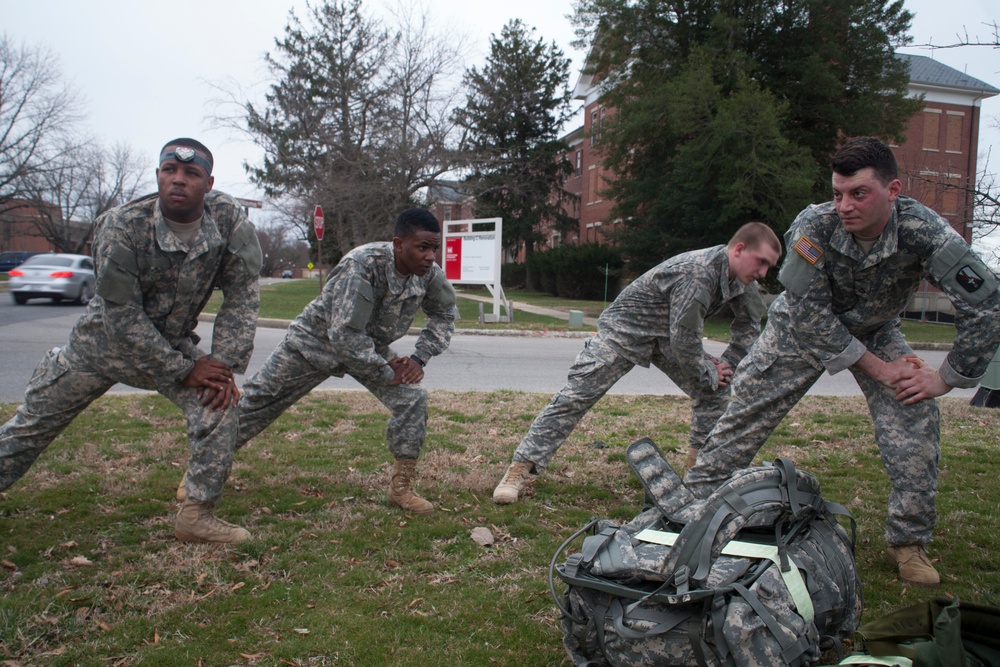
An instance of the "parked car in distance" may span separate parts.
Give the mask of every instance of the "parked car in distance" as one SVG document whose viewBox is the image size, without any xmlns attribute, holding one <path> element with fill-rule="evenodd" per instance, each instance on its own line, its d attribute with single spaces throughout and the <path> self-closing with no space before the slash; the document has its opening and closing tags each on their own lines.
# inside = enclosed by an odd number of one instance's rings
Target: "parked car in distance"
<svg viewBox="0 0 1000 667">
<path fill-rule="evenodd" d="M 284 279 L 288 279 L 293 278 L 293 274 L 292 270 L 288 269 L 286 269 L 282 271 L 281 277 Z"/>
<path fill-rule="evenodd" d="M 32 256 L 9 272 L 8 289 L 16 304 L 23 305 L 31 298 L 47 298 L 57 303 L 63 300 L 69 300 L 80 305 L 85 305 L 94 297 L 96 281 L 93 260 L 86 255 L 45 253 Z"/>
<path fill-rule="evenodd" d="M 5 273 L 18 266 L 32 256 L 37 255 L 42 253 L 38 251 L 6 251 L 0 253 L 0 272 Z"/>
</svg>

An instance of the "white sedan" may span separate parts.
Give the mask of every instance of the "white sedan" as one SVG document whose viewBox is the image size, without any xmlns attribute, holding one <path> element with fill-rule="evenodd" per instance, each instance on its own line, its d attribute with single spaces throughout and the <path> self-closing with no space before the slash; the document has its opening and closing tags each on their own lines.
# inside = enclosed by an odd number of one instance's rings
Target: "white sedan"
<svg viewBox="0 0 1000 667">
<path fill-rule="evenodd" d="M 9 272 L 8 288 L 16 304 L 24 304 L 31 298 L 49 298 L 56 304 L 64 299 L 80 305 L 85 305 L 94 297 L 96 280 L 93 261 L 88 255 L 46 253 L 33 256 Z"/>
</svg>

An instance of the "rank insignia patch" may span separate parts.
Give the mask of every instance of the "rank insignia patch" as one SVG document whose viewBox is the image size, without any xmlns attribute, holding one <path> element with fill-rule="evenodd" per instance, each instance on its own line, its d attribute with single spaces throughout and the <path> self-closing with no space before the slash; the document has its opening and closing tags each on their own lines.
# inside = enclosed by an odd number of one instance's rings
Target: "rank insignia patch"
<svg viewBox="0 0 1000 667">
<path fill-rule="evenodd" d="M 978 275 L 970 266 L 966 265 L 956 275 L 956 282 L 968 292 L 971 293 L 975 292 L 984 284 L 984 278 Z"/>
<path fill-rule="evenodd" d="M 822 257 L 823 253 L 815 244 L 803 235 L 794 246 L 795 251 L 809 263 L 815 265 L 818 260 Z"/>
</svg>

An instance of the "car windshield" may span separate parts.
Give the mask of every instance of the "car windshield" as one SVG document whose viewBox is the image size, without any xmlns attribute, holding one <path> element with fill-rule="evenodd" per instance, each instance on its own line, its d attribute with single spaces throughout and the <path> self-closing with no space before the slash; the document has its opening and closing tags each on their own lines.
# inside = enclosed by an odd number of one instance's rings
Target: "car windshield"
<svg viewBox="0 0 1000 667">
<path fill-rule="evenodd" d="M 55 266 L 68 267 L 72 266 L 74 261 L 72 258 L 64 257 L 59 257 L 48 255 L 36 255 L 26 260 L 21 266 Z"/>
</svg>

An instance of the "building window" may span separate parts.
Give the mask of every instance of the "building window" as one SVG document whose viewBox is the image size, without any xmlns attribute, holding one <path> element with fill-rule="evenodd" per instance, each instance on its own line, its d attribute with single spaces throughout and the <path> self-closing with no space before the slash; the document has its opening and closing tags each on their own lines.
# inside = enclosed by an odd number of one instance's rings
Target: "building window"
<svg viewBox="0 0 1000 667">
<path fill-rule="evenodd" d="M 959 216 L 965 198 L 965 194 L 961 187 L 962 178 L 960 174 L 944 174 L 942 180 L 946 185 L 941 196 L 941 210 L 937 212 L 947 217 Z"/>
<path fill-rule="evenodd" d="M 452 221 L 452 206 L 443 206 L 443 215 L 444 221 Z"/>
<path fill-rule="evenodd" d="M 965 204 L 965 193 L 962 188 L 963 174 L 932 171 L 920 171 L 920 177 L 915 184 L 914 193 L 920 201 L 945 218 L 953 218 L 962 213 L 962 208 Z"/>
<path fill-rule="evenodd" d="M 594 203 L 598 198 L 597 193 L 599 181 L 598 176 L 598 169 L 595 164 L 589 168 L 588 181 L 588 188 L 587 203 Z"/>
<path fill-rule="evenodd" d="M 551 248 L 559 248 L 562 244 L 562 237 L 560 232 L 553 232 L 550 243 L 551 243 Z"/>
<path fill-rule="evenodd" d="M 939 151 L 939 140 L 941 117 L 941 110 L 937 109 L 924 109 L 924 116 L 923 149 L 930 151 Z"/>
<path fill-rule="evenodd" d="M 582 173 L 582 150 L 577 150 L 575 154 L 575 175 L 579 177 Z"/>
<path fill-rule="evenodd" d="M 590 129 L 591 133 L 590 138 L 590 145 L 594 146 L 597 140 L 598 134 L 598 125 L 599 111 L 595 109 L 591 111 L 591 118 Z"/>
<path fill-rule="evenodd" d="M 946 125 L 945 130 L 946 134 L 945 145 L 945 151 L 951 153 L 962 153 L 962 139 L 963 119 L 964 113 L 949 111 L 946 115 Z"/>
</svg>

